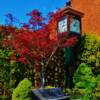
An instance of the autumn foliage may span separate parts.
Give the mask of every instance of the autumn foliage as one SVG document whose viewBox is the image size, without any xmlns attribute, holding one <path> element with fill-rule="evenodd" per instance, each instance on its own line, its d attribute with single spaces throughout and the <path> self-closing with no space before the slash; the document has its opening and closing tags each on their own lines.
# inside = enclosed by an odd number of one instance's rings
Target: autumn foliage
<svg viewBox="0 0 100 100">
<path fill-rule="evenodd" d="M 55 14 L 53 13 L 49 13 L 49 23 L 47 24 L 44 23 L 45 18 L 43 17 L 42 17 L 41 13 L 37 10 L 33 10 L 32 12 L 27 14 L 30 18 L 28 23 L 24 23 L 22 27 L 20 29 L 16 29 L 12 28 L 8 29 L 9 32 L 11 37 L 9 38 L 11 39 L 7 39 L 3 42 L 5 43 L 13 48 L 14 52 L 13 50 L 12 60 L 13 59 L 19 62 L 23 62 L 27 64 L 30 64 L 33 68 L 33 66 L 36 67 L 41 68 L 42 64 L 41 62 L 45 59 L 49 59 L 50 60 L 49 58 L 53 56 L 53 55 L 56 51 L 57 48 L 60 47 L 64 48 L 70 46 L 71 46 L 77 41 L 77 37 L 75 36 L 68 38 L 67 39 L 68 33 L 63 33 L 61 34 L 57 33 L 57 23 L 61 15 L 58 10 Z"/>
</svg>

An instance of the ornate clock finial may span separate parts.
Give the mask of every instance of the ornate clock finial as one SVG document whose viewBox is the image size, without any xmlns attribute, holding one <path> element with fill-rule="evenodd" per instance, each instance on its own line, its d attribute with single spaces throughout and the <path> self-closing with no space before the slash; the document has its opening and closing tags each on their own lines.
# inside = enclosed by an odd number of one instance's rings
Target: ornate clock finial
<svg viewBox="0 0 100 100">
<path fill-rule="evenodd" d="M 71 6 L 71 0 L 70 0 L 66 2 L 66 6 Z"/>
</svg>

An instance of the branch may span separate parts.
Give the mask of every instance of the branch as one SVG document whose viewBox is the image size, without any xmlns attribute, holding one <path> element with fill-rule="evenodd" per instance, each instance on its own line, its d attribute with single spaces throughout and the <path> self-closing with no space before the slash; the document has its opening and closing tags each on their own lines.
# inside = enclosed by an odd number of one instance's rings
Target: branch
<svg viewBox="0 0 100 100">
<path fill-rule="evenodd" d="M 50 56 L 47 62 L 45 67 L 47 67 L 51 59 L 54 55 L 56 52 L 58 48 L 58 45 L 57 45 Z"/>
</svg>

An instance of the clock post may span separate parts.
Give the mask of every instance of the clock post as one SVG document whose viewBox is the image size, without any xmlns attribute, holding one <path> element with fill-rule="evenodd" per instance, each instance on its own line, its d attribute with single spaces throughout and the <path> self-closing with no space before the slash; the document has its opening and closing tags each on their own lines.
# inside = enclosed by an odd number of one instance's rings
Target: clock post
<svg viewBox="0 0 100 100">
<path fill-rule="evenodd" d="M 58 33 L 69 32 L 67 33 L 81 34 L 82 32 L 81 22 L 81 18 L 82 18 L 84 14 L 83 13 L 76 10 L 69 6 L 64 7 L 62 10 L 61 8 L 61 13 L 63 17 L 61 17 L 58 23 Z"/>
<path fill-rule="evenodd" d="M 67 33 L 69 36 L 70 34 L 79 35 L 77 36 L 81 35 L 82 32 L 81 19 L 82 18 L 84 14 L 83 13 L 76 10 L 69 6 L 65 6 L 67 7 L 64 7 L 61 11 L 62 16 L 58 22 L 58 26 L 57 30 L 58 28 L 58 33 L 56 34 L 60 34 Z M 74 55 L 74 51 L 73 48 L 69 47 L 67 48 L 63 48 L 65 59 L 65 65 L 66 63 L 65 68 L 65 79 L 64 77 L 65 81 L 64 85 L 65 89 L 67 87 L 70 87 L 68 88 L 72 87 L 72 80 L 73 74 L 75 67 Z"/>
</svg>

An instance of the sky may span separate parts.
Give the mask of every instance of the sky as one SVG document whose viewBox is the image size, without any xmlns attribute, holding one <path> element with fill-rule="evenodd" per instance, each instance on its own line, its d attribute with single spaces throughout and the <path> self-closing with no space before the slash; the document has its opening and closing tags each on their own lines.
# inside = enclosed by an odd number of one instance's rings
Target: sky
<svg viewBox="0 0 100 100">
<path fill-rule="evenodd" d="M 65 4 L 67 0 L 0 0 L 0 24 L 4 24 L 5 22 L 5 17 L 4 15 L 8 13 L 12 13 L 14 17 L 15 16 L 18 20 L 19 18 L 19 21 L 23 22 L 27 22 L 28 21 L 28 17 L 26 15 L 27 13 L 32 11 L 33 9 L 37 9 L 42 12 L 43 15 L 46 16 L 48 12 L 54 11 L 58 8 L 60 8 L 64 7 Z"/>
</svg>

